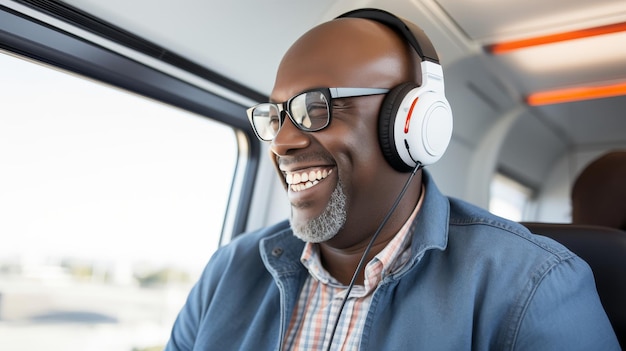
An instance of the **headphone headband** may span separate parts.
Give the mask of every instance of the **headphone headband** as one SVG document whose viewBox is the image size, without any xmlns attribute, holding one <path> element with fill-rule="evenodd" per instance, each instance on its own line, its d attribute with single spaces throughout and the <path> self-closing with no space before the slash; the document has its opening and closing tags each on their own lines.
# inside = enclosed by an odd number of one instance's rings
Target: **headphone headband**
<svg viewBox="0 0 626 351">
<path fill-rule="evenodd" d="M 423 30 L 413 23 L 406 21 L 386 11 L 373 8 L 367 8 L 349 11 L 335 18 L 360 18 L 369 19 L 386 25 L 395 31 L 404 38 L 414 49 L 423 61 L 430 61 L 439 64 L 439 60 L 435 48 Z"/>
<path fill-rule="evenodd" d="M 361 18 L 376 21 L 390 28 L 403 38 L 413 48 L 420 58 L 421 81 L 419 85 L 414 82 L 407 82 L 394 87 L 386 96 L 380 108 L 378 123 L 378 134 L 380 147 L 384 157 L 393 168 L 401 172 L 409 172 L 419 165 L 427 165 L 436 162 L 443 154 L 447 148 L 451 139 L 453 123 L 451 110 L 444 93 L 444 84 L 442 68 L 433 45 L 422 29 L 412 23 L 383 10 L 370 8 L 350 11 L 336 18 Z"/>
</svg>

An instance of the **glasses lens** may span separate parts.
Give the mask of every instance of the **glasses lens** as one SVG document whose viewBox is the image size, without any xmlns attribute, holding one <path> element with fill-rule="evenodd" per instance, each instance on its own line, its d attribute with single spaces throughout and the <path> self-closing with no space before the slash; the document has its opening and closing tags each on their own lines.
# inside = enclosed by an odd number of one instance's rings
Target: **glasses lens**
<svg viewBox="0 0 626 351">
<path fill-rule="evenodd" d="M 321 92 L 314 91 L 301 94 L 292 99 L 289 108 L 290 114 L 293 119 L 298 125 L 300 129 L 307 131 L 316 131 L 325 128 L 329 122 L 329 105 L 326 96 Z"/>
<path fill-rule="evenodd" d="M 252 112 L 252 118 L 253 126 L 259 137 L 263 140 L 270 141 L 276 136 L 280 128 L 281 123 L 278 109 L 277 109 L 276 105 L 267 103 L 256 106 Z"/>
</svg>

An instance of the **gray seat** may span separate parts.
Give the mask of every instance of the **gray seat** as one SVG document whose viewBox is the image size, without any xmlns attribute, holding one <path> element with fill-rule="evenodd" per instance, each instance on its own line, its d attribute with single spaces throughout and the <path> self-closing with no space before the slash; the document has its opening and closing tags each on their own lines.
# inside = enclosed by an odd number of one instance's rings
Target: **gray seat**
<svg viewBox="0 0 626 351">
<path fill-rule="evenodd" d="M 533 233 L 549 237 L 561 243 L 588 263 L 594 274 L 597 289 L 600 299 L 618 338 L 622 349 L 626 349 L 626 232 L 618 229 L 599 226 L 571 224 L 561 224 L 530 222 L 522 222 Z"/>
</svg>

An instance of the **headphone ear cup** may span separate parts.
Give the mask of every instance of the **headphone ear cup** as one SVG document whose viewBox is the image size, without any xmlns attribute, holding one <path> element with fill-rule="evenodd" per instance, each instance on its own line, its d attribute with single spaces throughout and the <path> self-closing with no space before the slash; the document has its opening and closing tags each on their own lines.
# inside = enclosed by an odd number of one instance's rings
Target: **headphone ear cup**
<svg viewBox="0 0 626 351">
<path fill-rule="evenodd" d="M 408 82 L 394 87 L 386 96 L 380 108 L 378 123 L 378 132 L 379 144 L 384 157 L 391 166 L 398 171 L 403 172 L 408 172 L 412 170 L 412 167 L 405 163 L 400 156 L 397 149 L 394 134 L 394 129 L 396 117 L 403 100 L 409 92 L 418 87 L 416 83 Z"/>
</svg>

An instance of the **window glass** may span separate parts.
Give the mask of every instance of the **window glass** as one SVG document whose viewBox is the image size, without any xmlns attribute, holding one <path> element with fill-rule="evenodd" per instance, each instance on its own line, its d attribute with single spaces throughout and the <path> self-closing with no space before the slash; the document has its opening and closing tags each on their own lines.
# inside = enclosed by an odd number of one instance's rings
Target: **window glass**
<svg viewBox="0 0 626 351">
<path fill-rule="evenodd" d="M 122 351 L 160 349 L 167 340 L 173 321 L 191 286 L 218 245 L 237 158 L 237 142 L 233 128 L 203 117 L 108 86 L 31 62 L 0 52 L 0 345 L 7 350 L 91 350 Z"/>
<path fill-rule="evenodd" d="M 511 178 L 499 173 L 497 173 L 492 180 L 490 188 L 490 199 L 489 208 L 490 212 L 505 218 L 516 221 L 523 221 L 524 213 L 529 204 L 532 194 L 532 189 Z"/>
</svg>

